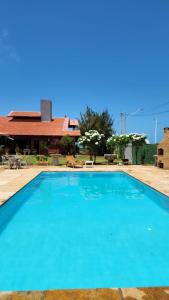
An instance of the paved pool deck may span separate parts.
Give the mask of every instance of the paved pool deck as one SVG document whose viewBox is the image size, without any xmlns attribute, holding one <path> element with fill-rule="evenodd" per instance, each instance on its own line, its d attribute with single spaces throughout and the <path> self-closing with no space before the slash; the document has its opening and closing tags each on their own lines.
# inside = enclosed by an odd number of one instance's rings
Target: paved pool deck
<svg viewBox="0 0 169 300">
<path fill-rule="evenodd" d="M 74 169 L 65 167 L 54 167 L 50 166 L 40 167 L 28 167 L 24 169 L 14 170 L 5 169 L 4 167 L 0 167 L 0 206 L 7 201 L 13 201 L 9 198 L 12 196 L 31 180 L 43 171 L 59 171 L 57 172 L 66 171 L 66 172 L 79 171 L 85 172 L 86 171 L 110 171 L 108 172 L 117 171 L 124 171 L 161 192 L 169 196 L 169 170 L 158 169 L 152 166 L 114 166 L 106 165 L 102 166 L 95 166 L 92 168 Z M 169 300 L 169 287 L 165 287 L 163 288 L 143 288 L 121 289 L 100 289 L 78 290 L 65 290 L 26 292 L 0 292 L 0 300 L 56 300 L 106 300 Z"/>
</svg>

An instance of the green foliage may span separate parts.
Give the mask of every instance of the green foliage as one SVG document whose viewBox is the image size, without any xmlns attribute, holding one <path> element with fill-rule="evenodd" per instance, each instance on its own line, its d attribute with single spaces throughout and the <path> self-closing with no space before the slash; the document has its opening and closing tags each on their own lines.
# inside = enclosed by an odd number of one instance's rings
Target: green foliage
<svg viewBox="0 0 169 300">
<path fill-rule="evenodd" d="M 104 139 L 104 134 L 100 134 L 97 130 L 90 130 L 87 132 L 85 132 L 84 136 L 80 137 L 78 141 L 80 145 L 84 146 L 89 150 L 90 156 L 90 160 L 93 160 L 92 156 L 94 156 L 94 161 L 95 163 L 97 153 L 102 142 L 103 137 Z"/>
<path fill-rule="evenodd" d="M 114 122 L 111 116 L 108 111 L 109 110 L 104 110 L 102 113 L 96 112 L 89 107 L 87 106 L 85 112 L 80 114 L 79 125 L 81 132 L 82 135 L 85 135 L 85 132 L 89 132 L 89 130 L 95 130 L 99 132 L 97 133 L 104 134 L 104 138 L 103 138 L 98 151 L 99 151 L 99 154 L 104 154 L 106 151 L 106 139 L 116 132 L 114 131 L 113 126 L 113 122 Z"/>
<path fill-rule="evenodd" d="M 146 136 L 143 134 L 132 133 L 130 134 L 112 135 L 111 137 L 107 139 L 107 147 L 113 154 L 115 150 L 118 154 L 120 159 L 123 159 L 125 155 L 125 150 L 126 146 L 130 143 L 132 143 L 133 146 L 135 146 L 136 160 L 137 163 L 137 149 L 142 145 L 146 143 Z"/>
<path fill-rule="evenodd" d="M 125 157 L 125 150 L 126 146 L 130 143 L 131 139 L 132 138 L 128 135 L 121 135 L 120 137 L 119 135 L 117 142 L 117 146 L 119 157 L 120 159 L 124 159 Z"/>
<path fill-rule="evenodd" d="M 44 155 L 36 155 L 36 159 L 38 162 L 41 161 L 47 161 L 48 159 L 48 157 Z"/>
<path fill-rule="evenodd" d="M 22 155 L 21 158 L 22 156 L 22 160 L 27 161 L 25 162 L 29 165 L 38 165 L 40 161 L 41 162 L 44 161 L 45 163 L 45 161 L 47 162 L 48 160 L 48 164 L 51 164 L 51 158 L 50 156 L 42 155 Z"/>
<path fill-rule="evenodd" d="M 87 106 L 86 109 L 87 110 L 83 113 L 84 114 L 80 113 L 79 125 L 82 136 L 83 135 L 90 130 L 94 130 L 95 129 L 96 131 L 97 127 L 97 113 L 92 110 L 92 109 Z"/>
<path fill-rule="evenodd" d="M 132 157 L 133 155 L 133 163 L 136 164 L 154 164 L 154 159 L 153 155 L 156 155 L 157 153 L 157 144 L 145 144 L 140 146 L 136 149 L 136 148 L 137 147 L 133 146 Z M 136 152 L 137 150 L 137 158 L 136 156 Z M 137 162 L 136 160 L 137 159 Z"/>
<path fill-rule="evenodd" d="M 135 148 L 136 162 L 137 165 L 138 163 L 138 152 L 139 148 L 145 144 L 146 142 L 146 136 L 143 134 L 131 134 L 131 138 L 132 144 Z"/>
<path fill-rule="evenodd" d="M 113 135 L 109 138 L 108 138 L 106 143 L 108 151 L 111 153 L 114 153 L 116 149 L 117 144 L 117 140 L 115 135 Z"/>
<path fill-rule="evenodd" d="M 26 161 L 28 165 L 38 165 L 39 163 L 39 156 L 37 155 L 23 155 L 21 156 L 22 160 Z M 63 155 L 59 157 L 59 165 L 64 166 L 65 166 L 66 162 L 66 157 Z M 97 159 L 97 163 L 101 164 L 105 164 L 105 158 L 102 156 L 98 156 Z M 88 160 L 88 155 L 80 155 L 78 158 L 78 160 L 83 161 Z M 45 157 L 45 161 L 48 161 L 48 164 L 51 165 L 52 163 L 52 157 L 48 156 L 42 156 Z"/>
<path fill-rule="evenodd" d="M 124 154 L 126 146 L 128 145 L 131 140 L 131 139 L 130 135 L 113 135 L 112 137 L 108 138 L 107 143 L 107 147 L 111 153 L 117 152 L 120 159 L 123 159 L 124 158 Z"/>
<path fill-rule="evenodd" d="M 43 153 L 43 155 L 48 155 L 49 142 L 45 141 L 40 141 L 40 153 Z"/>
<path fill-rule="evenodd" d="M 61 153 L 64 154 L 74 154 L 76 149 L 75 143 L 75 139 L 74 138 L 69 136 L 70 135 L 66 135 L 62 137 L 59 143 L 59 145 L 61 149 Z"/>
</svg>

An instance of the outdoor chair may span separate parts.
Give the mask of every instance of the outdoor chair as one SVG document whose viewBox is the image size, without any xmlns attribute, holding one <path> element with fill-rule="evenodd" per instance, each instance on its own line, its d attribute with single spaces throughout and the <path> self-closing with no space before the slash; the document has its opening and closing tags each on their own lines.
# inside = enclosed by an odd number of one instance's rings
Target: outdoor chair
<svg viewBox="0 0 169 300">
<path fill-rule="evenodd" d="M 12 169 L 14 168 L 17 169 L 21 168 L 21 161 L 19 157 L 18 157 L 12 156 L 14 157 L 9 157 L 9 168 Z"/>
<path fill-rule="evenodd" d="M 25 167 L 27 166 L 27 162 L 26 161 L 21 159 L 20 163 L 22 168 L 22 166 Z"/>
<path fill-rule="evenodd" d="M 74 158 L 74 156 L 66 156 L 66 165 L 67 167 L 71 167 L 76 168 L 77 167 L 78 168 L 82 167 L 83 169 L 83 162 L 79 160 Z"/>
<path fill-rule="evenodd" d="M 1 162 L 4 167 L 5 165 L 8 166 L 9 162 L 8 157 L 4 155 L 2 155 L 1 158 Z"/>
</svg>

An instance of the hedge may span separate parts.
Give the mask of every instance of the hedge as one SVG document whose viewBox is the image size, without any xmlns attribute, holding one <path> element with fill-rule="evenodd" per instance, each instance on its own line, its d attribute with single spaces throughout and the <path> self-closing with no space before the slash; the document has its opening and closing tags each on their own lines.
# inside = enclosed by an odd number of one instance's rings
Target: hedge
<svg viewBox="0 0 169 300">
<path fill-rule="evenodd" d="M 153 155 L 157 154 L 157 144 L 146 144 L 144 145 L 139 147 L 137 154 L 137 163 L 136 160 L 136 149 L 134 146 L 132 150 L 133 164 L 148 164 L 153 165 L 155 161 Z"/>
</svg>

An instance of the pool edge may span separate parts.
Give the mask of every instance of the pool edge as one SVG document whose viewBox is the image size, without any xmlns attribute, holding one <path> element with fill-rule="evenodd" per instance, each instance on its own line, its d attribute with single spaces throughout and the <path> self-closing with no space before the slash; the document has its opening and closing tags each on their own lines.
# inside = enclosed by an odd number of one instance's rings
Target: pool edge
<svg viewBox="0 0 169 300">
<path fill-rule="evenodd" d="M 169 287 L 157 287 L 153 288 L 107 288 L 85 289 L 58 290 L 35 291 L 9 292 L 0 292 L 0 300 L 85 300 L 110 300 L 108 299 L 115 300 L 142 300 L 140 299 L 148 300 L 165 300 L 169 299 Z"/>
</svg>

